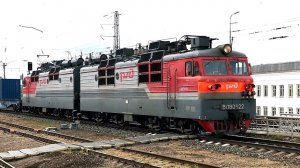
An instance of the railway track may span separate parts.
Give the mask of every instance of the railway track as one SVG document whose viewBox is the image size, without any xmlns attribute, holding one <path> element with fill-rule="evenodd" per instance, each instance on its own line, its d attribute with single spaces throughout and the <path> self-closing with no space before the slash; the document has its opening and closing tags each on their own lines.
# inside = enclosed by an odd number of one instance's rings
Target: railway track
<svg viewBox="0 0 300 168">
<path fill-rule="evenodd" d="M 128 160 L 139 167 L 149 167 L 153 168 L 168 167 L 189 167 L 210 168 L 218 168 L 217 166 L 201 163 L 177 158 L 148 152 L 126 148 L 115 148 L 113 149 L 109 149 L 105 151 L 88 150 L 88 152 L 101 155 L 103 156 L 112 157 L 115 159 L 119 159 L 124 162 L 127 162 Z M 138 164 L 135 163 L 138 162 Z"/>
<path fill-rule="evenodd" d="M 38 136 L 28 133 L 20 131 L 14 130 L 14 129 L 3 126 L 0 125 L 0 130 L 5 131 L 3 132 L 8 132 L 14 134 L 25 137 L 41 142 L 48 143 L 48 144 L 52 144 L 61 143 L 58 141 L 54 140 L 46 138 L 45 138 Z"/>
<path fill-rule="evenodd" d="M 90 149 L 84 148 L 83 149 L 83 150 L 100 156 L 116 160 L 121 162 L 139 167 L 145 167 L 149 168 L 164 167 L 163 165 L 175 165 L 175 167 L 179 164 L 187 167 L 192 166 L 200 167 L 215 168 L 216 166 L 185 160 L 177 158 L 170 157 L 162 155 L 140 151 L 135 150 L 127 148 L 115 148 L 110 150 L 118 150 L 119 152 L 128 153 L 129 157 L 118 156 L 110 153 L 106 153 L 102 151 L 98 151 Z M 26 137 L 42 142 L 49 144 L 57 144 L 62 142 L 54 140 L 48 138 L 37 136 L 40 134 L 33 134 L 27 133 L 20 131 L 14 130 L 14 129 L 1 126 L 2 125 L 3 125 L 24 130 L 33 132 L 37 131 L 32 128 L 24 126 L 6 122 L 0 121 L 0 130 L 1 130 L 22 136 Z M 83 142 L 92 142 L 89 140 L 83 139 L 53 132 L 51 132 L 41 131 L 41 133 L 54 136 L 58 136 L 64 138 L 78 141 Z M 139 157 L 145 159 L 143 160 L 138 161 L 134 159 L 133 160 L 133 155 L 139 155 Z M 149 158 L 155 162 L 148 163 L 144 162 L 150 159 Z M 160 163 L 161 164 L 157 164 L 157 159 Z"/>
<path fill-rule="evenodd" d="M 96 126 L 110 128 L 121 130 L 129 131 L 133 132 L 142 133 L 160 133 L 165 132 L 167 131 L 155 130 L 143 127 L 140 127 L 140 125 L 129 124 L 123 125 L 118 125 L 113 123 L 105 122 L 98 122 L 94 120 L 84 119 L 80 119 L 80 123 L 83 124 Z M 2 113 L 11 114 L 15 114 L 30 117 L 34 117 L 44 119 L 49 119 L 59 121 L 69 122 L 73 122 L 71 118 L 65 118 L 57 117 L 49 115 L 39 114 L 34 114 L 29 112 L 19 113 L 21 112 L 16 112 L 11 109 L 1 109 L 0 112 Z"/>
<path fill-rule="evenodd" d="M 265 149 L 270 153 L 274 152 L 275 153 L 288 154 L 293 154 L 300 155 L 300 144 L 283 141 L 272 140 L 242 136 L 226 136 L 221 138 L 219 137 L 203 136 L 199 136 L 199 139 L 211 142 L 219 142 L 222 144 L 230 144 L 237 147 L 240 147 L 246 150 L 250 149 L 252 150 L 257 149 L 262 151 L 266 153 Z M 183 160 L 181 161 L 173 161 L 177 158 L 166 158 L 166 156 L 152 156 L 156 154 L 151 153 L 145 154 L 148 152 L 140 151 L 129 151 L 132 149 L 126 148 L 121 149 L 117 148 L 113 148 L 113 150 L 121 151 L 126 153 L 130 153 L 131 156 L 133 152 L 137 155 L 143 155 L 145 160 L 148 160 L 148 158 L 156 158 L 159 160 L 165 160 L 166 164 L 169 162 L 174 162 L 178 164 L 188 165 L 191 166 L 195 165 L 199 167 L 211 167 L 208 165 L 201 165 L 201 163 L 193 162 L 195 163 L 184 163 L 187 162 Z M 160 166 L 155 166 L 154 164 L 136 163 L 137 161 L 132 162 L 133 158 L 123 158 L 119 156 L 112 155 L 108 153 L 103 153 L 103 151 L 96 151 L 103 156 L 130 164 L 134 165 L 138 165 L 138 167 L 162 167 Z M 62 136 L 61 138 L 69 139 L 80 142 L 92 142 L 91 140 L 81 139 L 76 137 L 72 137 L 61 135 L 58 133 L 54 132 L 41 131 L 41 133 L 50 135 L 55 136 Z M 9 123 L 1 122 L 0 120 L 0 124 L 4 124 L 8 125 L 12 127 L 18 128 L 30 131 L 37 131 L 31 128 Z M 85 148 L 83 149 L 93 153 L 93 150 Z M 61 143 L 56 141 L 57 142 L 49 142 L 52 143 Z M 45 141 L 43 140 L 37 140 L 40 141 Z M 211 166 L 212 168 L 216 166 Z M 8 131 L 10 130 L 5 130 Z"/>
<path fill-rule="evenodd" d="M 296 154 L 300 155 L 300 144 L 290 142 L 273 140 L 258 138 L 249 137 L 243 136 L 237 136 L 233 135 L 235 136 L 227 136 L 221 137 L 199 136 L 200 140 L 202 140 L 207 141 L 212 143 L 215 142 L 217 143 L 234 145 L 240 147 L 252 148 L 257 149 L 264 149 L 270 151 L 279 152 L 277 153 L 282 152 L 290 154 Z"/>
<path fill-rule="evenodd" d="M 56 132 L 52 132 L 41 130 L 37 130 L 33 128 L 28 127 L 21 125 L 11 123 L 0 121 L 0 124 L 19 129 L 24 130 L 35 133 L 39 133 L 51 136 L 62 138 L 68 140 L 79 142 L 92 142 L 94 141 L 90 140 L 73 136 L 60 133 Z M 10 128 L 4 127 L 0 125 L 0 129 L 6 132 L 12 132 L 18 135 L 19 135 L 33 139 L 44 142 L 48 143 L 48 142 L 53 144 L 54 143 L 62 143 L 59 141 L 53 140 L 46 138 L 43 139 L 43 137 L 38 136 L 28 133 L 20 131 L 17 131 Z"/>
<path fill-rule="evenodd" d="M 291 142 L 285 141 L 274 140 L 268 139 L 258 138 L 245 136 L 231 135 L 232 136 L 227 136 L 226 139 L 230 139 L 234 140 L 236 139 L 247 142 L 252 142 L 262 144 L 266 144 L 276 146 L 286 147 L 294 149 L 299 149 L 300 152 L 300 144 L 298 143 Z"/>
<path fill-rule="evenodd" d="M 0 160 L 0 168 L 13 168 L 15 167 L 11 165 L 5 161 L 1 159 Z"/>
</svg>

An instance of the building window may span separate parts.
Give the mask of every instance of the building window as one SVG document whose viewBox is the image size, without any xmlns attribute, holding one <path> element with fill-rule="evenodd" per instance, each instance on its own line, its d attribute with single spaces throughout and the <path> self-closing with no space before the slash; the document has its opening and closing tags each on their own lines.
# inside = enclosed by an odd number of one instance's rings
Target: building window
<svg viewBox="0 0 300 168">
<path fill-rule="evenodd" d="M 268 110 L 267 106 L 264 106 L 263 108 L 264 112 L 264 116 L 267 116 L 268 114 Z"/>
<path fill-rule="evenodd" d="M 268 86 L 266 85 L 264 85 L 264 96 L 267 97 L 268 95 Z"/>
<path fill-rule="evenodd" d="M 297 97 L 300 97 L 300 84 L 297 84 Z"/>
<path fill-rule="evenodd" d="M 256 113 L 257 115 L 261 115 L 261 108 L 262 107 L 258 106 L 256 108 Z"/>
<path fill-rule="evenodd" d="M 276 97 L 276 85 L 272 85 L 272 97 Z"/>
<path fill-rule="evenodd" d="M 284 97 L 284 85 L 279 85 L 280 91 L 280 96 L 279 94 L 280 97 Z"/>
<path fill-rule="evenodd" d="M 289 107 L 288 110 L 289 114 L 293 114 L 293 108 Z"/>
<path fill-rule="evenodd" d="M 274 107 L 272 107 L 272 116 L 276 116 L 276 108 Z"/>
<path fill-rule="evenodd" d="M 280 114 L 284 114 L 284 108 L 283 107 L 279 107 L 279 110 Z"/>
<path fill-rule="evenodd" d="M 289 86 L 288 84 L 289 92 L 289 97 L 293 97 L 293 85 L 291 83 Z"/>
<path fill-rule="evenodd" d="M 297 108 L 296 110 L 298 115 L 300 115 L 300 108 Z"/>
<path fill-rule="evenodd" d="M 259 84 L 257 87 L 257 95 L 258 97 L 261 96 L 261 86 Z"/>
</svg>

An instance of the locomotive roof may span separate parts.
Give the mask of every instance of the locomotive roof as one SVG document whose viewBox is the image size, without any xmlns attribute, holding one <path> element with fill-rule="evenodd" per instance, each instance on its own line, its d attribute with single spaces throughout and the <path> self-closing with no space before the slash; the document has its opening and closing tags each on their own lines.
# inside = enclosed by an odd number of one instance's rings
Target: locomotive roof
<svg viewBox="0 0 300 168">
<path fill-rule="evenodd" d="M 117 68 L 122 68 L 136 66 L 139 60 L 130 60 L 132 61 L 120 62 L 116 63 L 115 66 Z"/>
<path fill-rule="evenodd" d="M 253 74 L 257 74 L 272 73 L 289 72 L 295 71 L 299 71 L 300 69 L 300 61 L 294 61 L 296 62 L 291 62 L 277 63 L 267 64 L 255 65 L 251 67 L 252 71 Z"/>
<path fill-rule="evenodd" d="M 90 66 L 82 67 L 80 70 L 81 74 L 83 72 L 93 72 L 98 70 L 98 66 L 100 65 L 94 65 Z"/>
<path fill-rule="evenodd" d="M 203 56 L 212 57 L 218 57 L 225 56 L 224 53 L 222 53 L 220 49 L 216 48 L 210 48 L 212 49 L 201 50 L 197 50 L 184 53 L 180 53 L 168 55 L 164 56 L 163 59 L 165 61 L 177 60 L 178 59 L 187 58 Z M 243 53 L 235 51 L 230 52 L 232 53 L 226 55 L 226 57 L 234 57 L 238 56 L 241 57 L 245 57 L 247 56 Z"/>
</svg>

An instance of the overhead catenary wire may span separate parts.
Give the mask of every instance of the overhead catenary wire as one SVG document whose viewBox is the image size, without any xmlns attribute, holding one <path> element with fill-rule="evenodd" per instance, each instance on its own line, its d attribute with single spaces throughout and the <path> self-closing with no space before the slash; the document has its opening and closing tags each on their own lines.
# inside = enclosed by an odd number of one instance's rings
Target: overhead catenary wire
<svg viewBox="0 0 300 168">
<path fill-rule="evenodd" d="M 273 23 L 269 23 L 261 25 L 254 26 L 241 28 L 237 28 L 233 30 L 232 29 L 233 37 L 235 38 L 239 38 L 244 37 L 249 38 L 249 37 L 253 38 L 252 34 L 265 34 L 283 30 L 286 29 L 295 29 L 299 28 L 300 24 L 300 17 L 292 17 L 294 18 L 287 19 Z M 258 41 L 271 40 L 278 39 L 282 39 L 281 35 L 282 36 L 286 36 L 285 33 L 284 34 L 277 36 L 270 35 L 270 37 L 261 39 Z M 218 36 L 226 36 L 228 35 L 228 31 L 224 31 L 226 32 L 218 32 Z M 299 36 L 295 33 L 292 34 L 294 35 L 289 35 L 288 37 L 284 37 L 287 38 Z"/>
</svg>

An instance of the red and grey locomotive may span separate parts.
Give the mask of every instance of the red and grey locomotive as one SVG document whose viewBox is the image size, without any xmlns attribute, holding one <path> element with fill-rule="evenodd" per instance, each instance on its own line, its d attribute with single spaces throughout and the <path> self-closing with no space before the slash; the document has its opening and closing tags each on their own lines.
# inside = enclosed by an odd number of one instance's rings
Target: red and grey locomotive
<svg viewBox="0 0 300 168">
<path fill-rule="evenodd" d="M 249 64 L 246 55 L 232 50 L 231 45 L 227 44 L 212 48 L 212 39 L 205 36 L 193 36 L 187 35 L 177 41 L 154 41 L 149 43 L 146 49 L 140 47 L 135 49 L 125 48 L 117 50 L 113 55 L 107 54 L 90 55 L 85 62 L 81 57 L 77 60 L 56 62 L 56 65 L 47 63 L 24 79 L 23 96 L 23 109 L 29 109 L 36 112 L 42 112 L 57 115 L 71 115 L 73 110 L 86 117 L 104 121 L 113 121 L 118 123 L 127 122 L 136 122 L 153 128 L 158 127 L 175 128 L 184 131 L 204 131 L 216 133 L 236 133 L 248 128 L 251 120 L 255 117 L 255 111 L 254 86 Z"/>
</svg>

